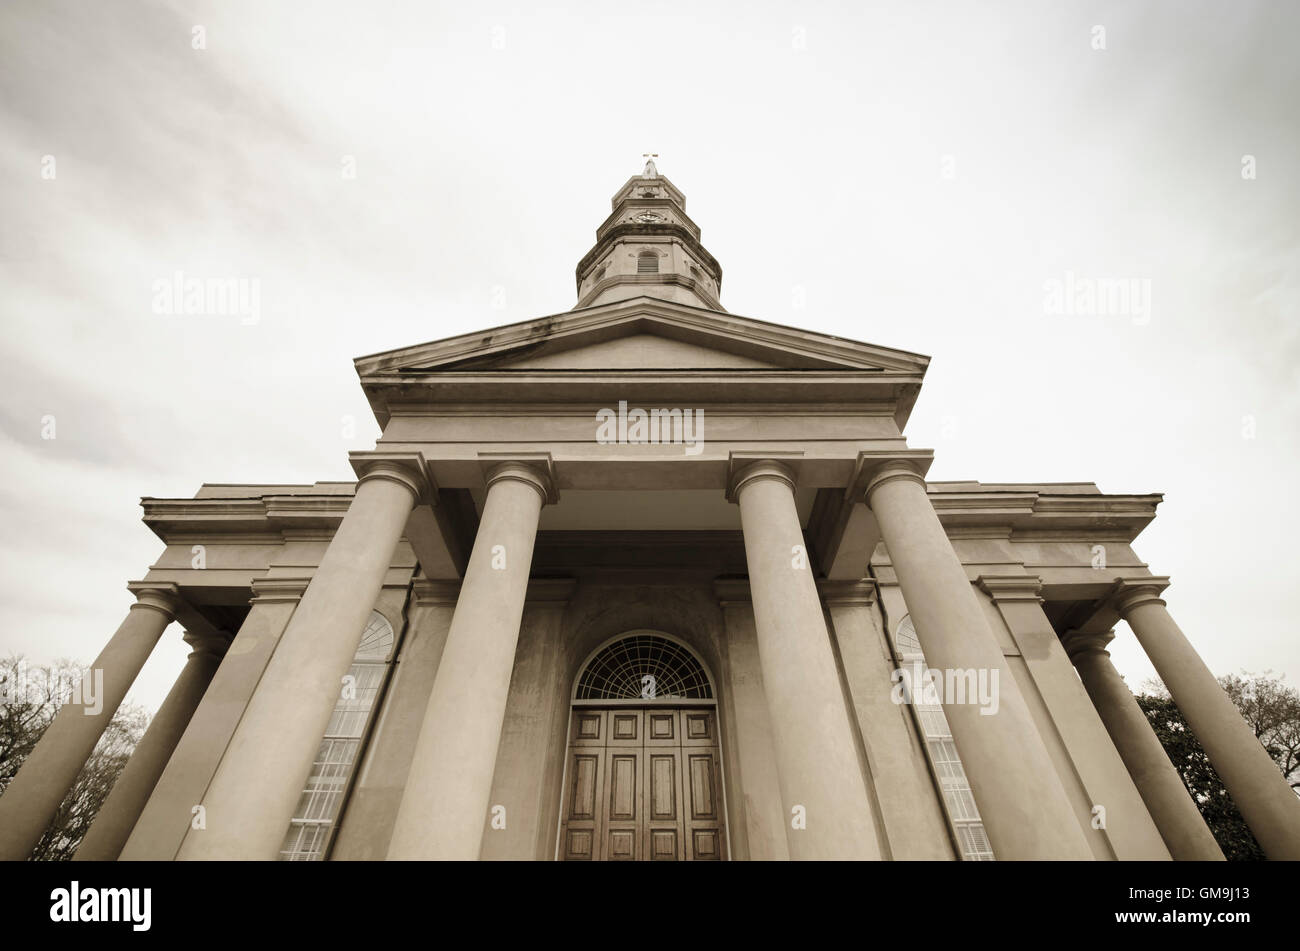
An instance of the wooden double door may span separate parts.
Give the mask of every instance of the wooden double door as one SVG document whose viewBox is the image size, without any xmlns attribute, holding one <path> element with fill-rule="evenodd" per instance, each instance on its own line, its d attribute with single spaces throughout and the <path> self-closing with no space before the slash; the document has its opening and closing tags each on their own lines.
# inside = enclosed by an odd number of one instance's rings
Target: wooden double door
<svg viewBox="0 0 1300 951">
<path fill-rule="evenodd" d="M 662 861 L 726 859 L 726 839 L 716 712 L 713 707 L 620 706 L 606 708 L 576 707 L 572 710 L 561 834 L 561 855 L 564 860 Z"/>
</svg>

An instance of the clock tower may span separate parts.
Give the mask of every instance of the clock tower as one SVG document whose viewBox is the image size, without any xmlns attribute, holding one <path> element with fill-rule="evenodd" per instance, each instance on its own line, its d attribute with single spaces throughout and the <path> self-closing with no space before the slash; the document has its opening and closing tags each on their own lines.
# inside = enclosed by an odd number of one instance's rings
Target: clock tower
<svg viewBox="0 0 1300 951">
<path fill-rule="evenodd" d="M 657 170 L 651 157 L 642 173 L 629 179 L 612 199 L 612 214 L 598 227 L 596 243 L 577 265 L 576 274 L 578 301 L 574 309 L 641 296 L 649 296 L 722 311 L 719 300 L 722 272 L 719 264 L 700 242 L 700 228 L 685 214 L 685 195 Z"/>
</svg>

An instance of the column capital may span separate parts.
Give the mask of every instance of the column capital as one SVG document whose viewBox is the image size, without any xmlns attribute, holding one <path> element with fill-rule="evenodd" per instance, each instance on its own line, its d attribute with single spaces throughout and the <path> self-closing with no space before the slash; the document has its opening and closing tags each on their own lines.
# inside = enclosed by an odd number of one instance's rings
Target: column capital
<svg viewBox="0 0 1300 951">
<path fill-rule="evenodd" d="M 1077 664 L 1079 659 L 1087 655 L 1101 655 L 1105 657 L 1110 657 L 1106 647 L 1116 635 L 1113 630 L 1101 632 L 1087 633 L 1077 630 L 1070 630 L 1060 637 L 1061 642 L 1071 662 Z"/>
<path fill-rule="evenodd" d="M 870 497 L 875 488 L 887 481 L 904 478 L 916 481 L 924 488 L 926 484 L 925 477 L 933 460 L 933 451 L 926 449 L 905 449 L 868 450 L 859 452 L 855 464 L 855 468 L 846 490 L 846 497 L 867 502 L 870 507 Z"/>
<path fill-rule="evenodd" d="M 1133 609 L 1144 604 L 1154 603 L 1163 606 L 1167 603 L 1159 596 L 1170 583 L 1168 576 L 1145 576 L 1147 577 L 1123 578 L 1117 579 L 1112 587 L 1109 597 L 1111 603 L 1120 616 L 1126 620 Z"/>
<path fill-rule="evenodd" d="M 178 586 L 174 583 L 164 582 L 134 581 L 127 584 L 127 589 L 135 595 L 137 601 L 130 609 L 141 607 L 153 609 L 163 614 L 169 622 L 175 619 L 182 605 L 182 600 Z"/>
<path fill-rule="evenodd" d="M 437 489 L 422 453 L 378 450 L 349 452 L 349 461 L 358 478 L 358 490 L 362 483 L 374 479 L 382 479 L 394 482 L 408 489 L 417 503 L 434 503 L 437 496 Z"/>
<path fill-rule="evenodd" d="M 483 469 L 485 489 L 490 489 L 494 483 L 504 480 L 520 481 L 531 486 L 541 495 L 544 504 L 555 504 L 560 500 L 553 459 L 549 452 L 526 453 L 500 452 L 480 452 L 477 457 Z"/>
<path fill-rule="evenodd" d="M 276 578 L 258 578 L 251 581 L 252 596 L 249 603 L 288 602 L 296 602 L 300 600 L 311 579 L 305 578 Z"/>
<path fill-rule="evenodd" d="M 1039 594 L 1042 587 L 1041 580 L 1035 575 L 989 575 L 981 574 L 976 579 L 976 584 L 995 602 L 1025 602 L 1042 603 L 1043 599 Z"/>
<path fill-rule="evenodd" d="M 793 457 L 801 456 L 803 452 L 793 453 L 753 454 L 732 452 L 729 459 L 726 498 L 729 502 L 737 503 L 742 487 L 756 481 L 769 480 L 785 483 L 793 494 L 797 484 L 797 474 L 788 461 L 794 461 Z"/>
<path fill-rule="evenodd" d="M 826 604 L 858 604 L 870 606 L 877 601 L 877 586 L 874 579 L 863 579 L 858 581 L 828 580 L 817 580 L 817 590 Z"/>
<path fill-rule="evenodd" d="M 232 641 L 231 636 L 224 634 L 203 634 L 187 631 L 183 635 L 183 640 L 194 649 L 187 659 L 204 656 L 211 657 L 220 660 L 224 657 Z"/>
</svg>

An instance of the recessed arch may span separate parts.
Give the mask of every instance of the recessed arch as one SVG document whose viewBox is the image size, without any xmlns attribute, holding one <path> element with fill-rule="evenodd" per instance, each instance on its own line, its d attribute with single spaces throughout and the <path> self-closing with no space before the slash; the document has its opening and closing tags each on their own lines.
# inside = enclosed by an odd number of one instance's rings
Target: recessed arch
<svg viewBox="0 0 1300 951">
<path fill-rule="evenodd" d="M 651 702 L 677 703 L 684 701 L 716 702 L 715 680 L 704 661 L 694 649 L 682 639 L 661 631 L 641 629 L 621 633 L 607 639 L 590 652 L 578 668 L 571 694 L 573 703 L 630 701 L 640 704 Z M 653 677 L 653 696 L 646 696 L 642 677 Z"/>
<path fill-rule="evenodd" d="M 608 638 L 591 651 L 577 669 L 572 690 L 555 857 L 562 860 L 725 860 L 730 854 L 719 718 L 714 680 L 703 659 L 682 639 L 658 630 L 635 629 Z"/>
</svg>

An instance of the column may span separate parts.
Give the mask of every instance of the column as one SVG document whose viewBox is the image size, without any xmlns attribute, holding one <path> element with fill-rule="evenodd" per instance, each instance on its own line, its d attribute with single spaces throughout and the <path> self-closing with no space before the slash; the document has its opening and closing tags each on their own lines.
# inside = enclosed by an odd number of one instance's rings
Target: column
<svg viewBox="0 0 1300 951">
<path fill-rule="evenodd" d="M 174 861 L 195 818 L 195 807 L 201 804 L 224 753 L 287 624 L 308 583 L 308 578 L 253 578 L 250 609 L 148 799 L 118 857 L 120 861 Z"/>
<path fill-rule="evenodd" d="M 78 861 L 112 861 L 117 859 L 156 784 L 213 677 L 229 644 L 227 637 L 186 634 L 183 639 L 194 648 L 181 672 L 96 816 L 75 856 Z"/>
<path fill-rule="evenodd" d="M 780 463 L 761 460 L 737 473 L 731 495 L 739 502 L 756 628 L 759 658 L 772 728 L 784 814 L 782 818 L 791 859 L 879 859 L 881 855 L 872 805 L 868 797 L 856 740 L 852 732 L 820 599 L 814 583 L 795 504 L 793 472 Z"/>
<path fill-rule="evenodd" d="M 112 638 L 98 656 L 86 676 L 81 697 L 91 703 L 67 702 L 63 706 L 0 799 L 0 860 L 25 860 L 33 850 L 162 634 L 174 618 L 180 602 L 176 585 L 138 582 L 130 586 L 138 598 Z"/>
<path fill-rule="evenodd" d="M 487 492 L 477 534 L 421 728 L 388 853 L 388 859 L 476 860 L 479 856 L 525 600 L 538 522 L 543 503 L 555 499 L 551 481 L 545 472 L 521 463 L 508 462 L 495 467 L 487 477 Z"/>
<path fill-rule="evenodd" d="M 728 802 L 729 820 L 734 824 L 738 818 L 743 819 L 747 842 L 741 842 L 733 827 L 732 838 L 733 858 L 743 858 L 741 847 L 747 847 L 748 859 L 758 861 L 787 861 L 790 857 L 786 834 L 789 819 L 783 806 L 772 732 L 763 683 L 749 582 L 744 580 L 715 580 L 714 589 L 723 611 L 727 641 L 726 650 L 727 695 L 734 715 L 729 718 L 736 738 L 731 758 L 738 768 L 726 774 L 729 789 L 743 791 Z"/>
<path fill-rule="evenodd" d="M 894 662 L 885 644 L 874 613 L 876 587 L 873 581 L 822 581 L 818 586 L 830 613 L 832 634 L 837 644 L 858 725 L 861 732 L 890 857 L 896 860 L 952 860 L 951 832 L 936 791 L 925 749 L 918 738 L 909 709 L 895 700 Z"/>
<path fill-rule="evenodd" d="M 1268 858 L 1275 860 L 1300 860 L 1300 801 L 1241 715 L 1166 610 L 1166 603 L 1158 596 L 1166 579 L 1154 582 L 1122 581 L 1114 603 L 1121 616 L 1127 621 L 1224 784 Z"/>
<path fill-rule="evenodd" d="M 386 857 L 421 724 L 436 677 L 460 588 L 460 581 L 420 578 L 413 580 L 413 601 L 392 676 L 384 695 L 382 719 L 376 721 L 366 753 L 365 765 L 348 795 L 346 822 L 340 824 L 329 847 L 331 861 L 382 861 Z"/>
<path fill-rule="evenodd" d="M 184 860 L 276 858 L 352 659 L 411 510 L 427 489 L 418 457 L 358 453 L 353 460 L 362 472 L 354 497 L 279 642 L 233 736 L 202 803 L 206 828 L 189 831 L 177 857 Z"/>
<path fill-rule="evenodd" d="M 489 806 L 503 805 L 508 818 L 504 828 L 492 828 L 490 815 L 484 812 L 480 858 L 485 861 L 552 859 L 555 853 L 556 816 L 559 812 L 564 758 L 556 754 L 557 747 L 563 749 L 570 705 L 570 688 L 565 661 L 563 617 L 577 583 L 572 579 L 535 579 L 529 583 L 497 758 L 500 766 L 494 773 Z"/>
<path fill-rule="evenodd" d="M 944 695 L 942 704 L 996 858 L 1003 859 L 1091 859 L 1093 855 L 1023 697 L 1012 678 L 999 677 L 997 713 L 989 715 L 975 702 L 959 703 Z M 994 673 L 1004 667 L 1002 652 L 969 580 L 927 496 L 925 480 L 907 461 L 885 461 L 866 484 L 866 499 L 877 520 L 928 664 L 944 673 L 966 671 Z"/>
<path fill-rule="evenodd" d="M 1146 717 L 1112 663 L 1105 645 L 1114 637 L 1114 631 L 1088 635 L 1074 630 L 1061 639 L 1098 714 L 1174 860 L 1225 860 L 1222 852 Z"/>
</svg>

